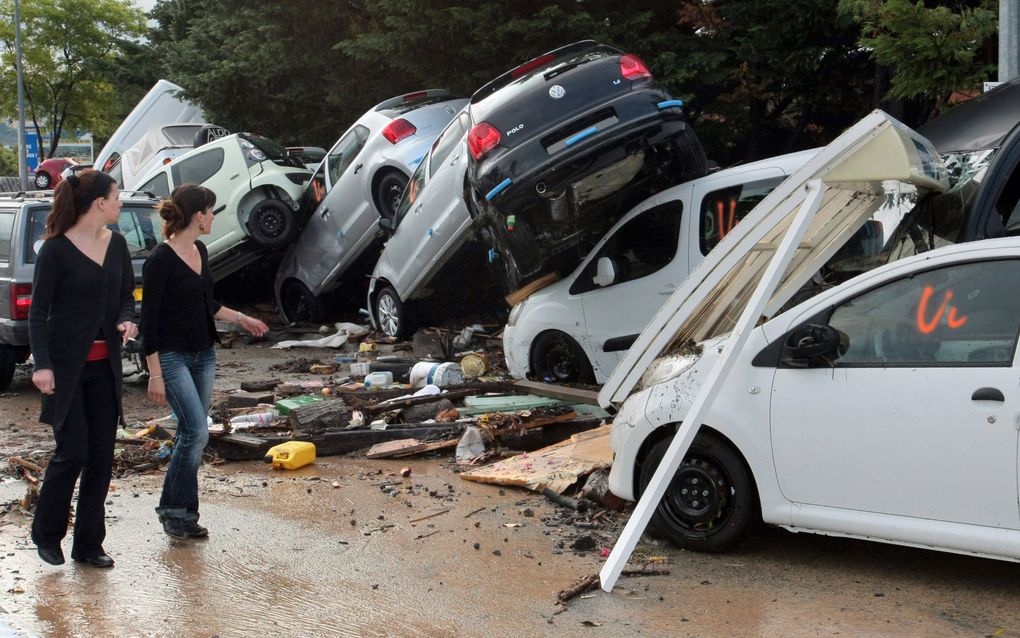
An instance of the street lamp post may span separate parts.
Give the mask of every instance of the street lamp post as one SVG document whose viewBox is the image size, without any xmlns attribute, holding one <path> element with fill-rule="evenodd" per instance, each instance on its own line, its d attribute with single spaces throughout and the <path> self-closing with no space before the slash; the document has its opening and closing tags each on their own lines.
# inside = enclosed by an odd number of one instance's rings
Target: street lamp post
<svg viewBox="0 0 1020 638">
<path fill-rule="evenodd" d="M 15 40 L 18 94 L 18 167 L 20 186 L 20 191 L 28 191 L 25 150 L 24 95 L 23 70 L 21 48 L 20 1 L 15 0 Z"/>
<path fill-rule="evenodd" d="M 1016 0 L 999 0 L 999 45 L 998 68 L 998 81 L 1005 82 L 1020 76 L 1020 2 Z"/>
</svg>

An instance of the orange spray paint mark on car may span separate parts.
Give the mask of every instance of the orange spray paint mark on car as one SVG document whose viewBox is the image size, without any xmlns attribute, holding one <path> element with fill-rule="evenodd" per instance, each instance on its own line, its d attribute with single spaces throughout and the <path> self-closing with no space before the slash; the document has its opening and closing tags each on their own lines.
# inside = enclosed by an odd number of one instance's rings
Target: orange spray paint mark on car
<svg viewBox="0 0 1020 638">
<path fill-rule="evenodd" d="M 957 308 L 948 304 L 953 297 L 953 291 L 946 291 L 941 304 L 930 321 L 926 321 L 927 305 L 935 291 L 929 285 L 923 291 L 917 313 L 917 322 L 918 330 L 924 334 L 929 334 L 934 331 L 948 307 L 947 323 L 951 329 L 959 328 L 967 322 L 967 316 L 957 317 Z"/>
</svg>

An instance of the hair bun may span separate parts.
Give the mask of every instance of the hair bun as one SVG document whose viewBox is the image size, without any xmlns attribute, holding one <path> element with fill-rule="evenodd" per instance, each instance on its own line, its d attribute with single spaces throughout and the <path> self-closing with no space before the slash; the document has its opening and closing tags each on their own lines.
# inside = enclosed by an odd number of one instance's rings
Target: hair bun
<svg viewBox="0 0 1020 638">
<path fill-rule="evenodd" d="M 74 188 L 78 188 L 80 185 L 80 180 L 77 176 L 72 174 L 65 179 L 68 183 L 68 184 Z"/>
</svg>

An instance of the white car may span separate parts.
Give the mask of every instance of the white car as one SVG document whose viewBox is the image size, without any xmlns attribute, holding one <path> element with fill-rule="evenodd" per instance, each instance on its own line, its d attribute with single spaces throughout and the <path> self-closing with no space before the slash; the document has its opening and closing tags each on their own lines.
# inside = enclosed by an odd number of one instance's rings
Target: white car
<svg viewBox="0 0 1020 638">
<path fill-rule="evenodd" d="M 895 195 L 907 183 L 922 193 L 946 189 L 946 169 L 927 140 L 878 111 L 850 129 L 774 191 L 710 254 L 653 318 L 600 392 L 600 403 L 619 405 L 610 440 L 615 455 L 609 485 L 616 495 L 633 500 L 644 491 L 675 434 L 682 437 L 676 453 L 684 458 L 652 517 L 653 528 L 685 548 L 718 552 L 735 543 L 757 519 L 794 531 L 835 535 L 1020 561 L 1020 507 L 1018 503 L 1018 379 L 1017 338 L 1020 328 L 1020 238 L 997 239 L 945 247 L 886 263 L 796 304 L 790 300 L 859 226 L 884 205 L 911 205 Z M 820 203 L 771 296 L 764 297 L 763 316 L 745 335 L 732 331 L 785 234 L 811 193 L 820 184 Z M 894 236 L 882 251 L 888 259 L 932 248 L 915 233 Z M 716 392 L 693 427 L 684 420 L 698 397 L 710 388 Z M 940 201 L 961 201 L 974 184 L 962 178 Z M 723 357 L 732 365 L 716 385 L 702 387 Z M 944 225 L 963 224 L 965 215 L 935 206 Z M 743 346 L 727 353 L 725 344 L 741 342 Z M 998 216 L 993 200 L 984 212 Z M 971 220 L 984 227 L 981 211 Z"/>
<path fill-rule="evenodd" d="M 647 321 L 706 254 L 775 187 L 818 152 L 812 149 L 735 167 L 672 187 L 642 202 L 618 221 L 570 275 L 538 291 L 512 308 L 502 337 L 509 374 L 517 378 L 533 377 L 548 382 L 604 383 Z"/>
<path fill-rule="evenodd" d="M 387 241 L 370 278 L 368 293 L 369 319 L 373 326 L 390 336 L 405 338 L 415 328 L 410 306 L 429 293 L 425 286 L 469 237 L 472 220 L 463 195 L 468 156 L 466 135 L 469 123 L 468 114 L 462 110 L 437 137 L 428 154 L 415 171 L 391 221 L 380 219 L 380 225 L 394 233 Z"/>
<path fill-rule="evenodd" d="M 139 178 L 151 174 L 155 169 L 172 161 L 199 146 L 229 134 L 228 130 L 215 125 L 200 123 L 165 124 L 153 125 L 141 138 L 110 165 L 105 171 L 117 180 L 121 190 L 133 191 L 139 183 Z"/>
<path fill-rule="evenodd" d="M 392 218 L 410 175 L 422 161 L 436 137 L 467 102 L 438 88 L 406 94 L 387 100 L 370 109 L 341 136 L 314 173 L 309 191 L 313 212 L 300 236 L 284 256 L 276 275 L 274 287 L 278 306 L 284 321 L 320 321 L 327 306 L 325 296 L 340 286 L 342 275 L 363 257 L 376 257 L 368 249 L 382 236 L 377 222 L 381 218 Z M 372 264 L 364 264 L 363 271 L 369 270 Z"/>
<path fill-rule="evenodd" d="M 249 133 L 237 133 L 211 141 L 179 157 L 141 178 L 136 190 L 150 193 L 158 197 L 168 197 L 175 187 L 188 183 L 201 184 L 216 193 L 215 221 L 212 232 L 206 240 L 211 268 L 216 279 L 220 279 L 258 258 L 259 252 L 264 249 L 279 249 L 289 244 L 296 236 L 303 220 L 302 199 L 312 173 L 296 160 L 289 157 L 285 149 L 271 140 Z"/>
</svg>

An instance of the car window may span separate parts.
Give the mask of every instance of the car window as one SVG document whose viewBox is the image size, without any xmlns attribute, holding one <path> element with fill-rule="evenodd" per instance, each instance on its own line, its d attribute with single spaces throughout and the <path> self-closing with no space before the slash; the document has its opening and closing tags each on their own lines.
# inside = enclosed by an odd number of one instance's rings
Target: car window
<svg viewBox="0 0 1020 638">
<path fill-rule="evenodd" d="M 673 200 L 645 211 L 619 227 L 598 251 L 570 291 L 574 295 L 596 288 L 592 279 L 596 273 L 598 261 L 604 257 L 612 259 L 616 278 L 610 286 L 636 280 L 652 274 L 663 268 L 676 257 L 683 209 L 681 200 Z"/>
<path fill-rule="evenodd" d="M 107 170 L 106 173 L 116 180 L 119 188 L 123 188 L 123 163 L 120 161 L 118 161 Z"/>
<path fill-rule="evenodd" d="M 411 177 L 404 191 L 395 213 L 395 227 L 399 226 L 400 222 L 417 199 L 428 180 L 426 162 L 422 161 L 419 165 Z"/>
<path fill-rule="evenodd" d="M 150 206 L 138 207 L 132 207 L 124 206 L 121 211 L 118 224 L 109 226 L 123 235 L 126 241 L 132 257 L 147 257 L 156 246 L 163 238 L 161 231 L 162 221 L 155 208 Z"/>
<path fill-rule="evenodd" d="M 875 288 L 835 308 L 828 324 L 841 332 L 846 352 L 836 360 L 837 365 L 875 367 L 956 365 L 960 366 L 1011 365 L 1020 327 L 1020 260 L 990 260 L 934 269 Z"/>
<path fill-rule="evenodd" d="M 700 247 L 703 255 L 707 255 L 754 207 L 780 183 L 786 178 L 784 177 L 774 177 L 714 191 L 706 195 L 702 201 L 699 222 Z"/>
<path fill-rule="evenodd" d="M 44 207 L 38 206 L 34 206 L 28 213 L 29 222 L 24 244 L 25 263 L 34 263 L 36 258 L 39 243 L 45 229 L 45 222 L 50 210 L 49 206 Z"/>
<path fill-rule="evenodd" d="M 439 167 L 444 163 L 447 158 L 463 139 L 466 128 L 466 120 L 468 116 L 466 113 L 461 113 L 458 117 L 454 119 L 446 129 L 435 142 L 432 148 L 429 172 L 430 177 L 434 176 Z"/>
<path fill-rule="evenodd" d="M 15 216 L 14 211 L 0 211 L 0 261 L 9 262 L 11 253 L 11 246 Z"/>
<path fill-rule="evenodd" d="M 224 159 L 224 150 L 220 148 L 212 148 L 188 158 L 178 160 L 171 165 L 172 176 L 175 184 L 201 184 L 217 173 L 223 165 Z"/>
<path fill-rule="evenodd" d="M 357 125 L 339 140 L 327 157 L 327 166 L 330 188 L 337 183 L 340 178 L 352 164 L 354 160 L 364 147 L 369 135 L 369 129 L 361 125 Z"/>
<path fill-rule="evenodd" d="M 166 171 L 162 171 L 144 184 L 136 188 L 137 191 L 149 193 L 157 197 L 169 197 L 170 193 Z"/>
</svg>

